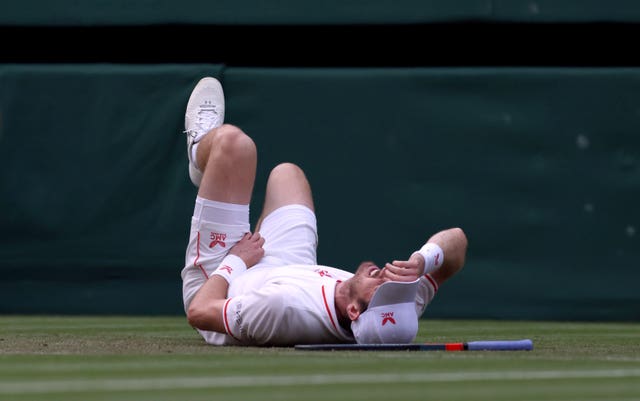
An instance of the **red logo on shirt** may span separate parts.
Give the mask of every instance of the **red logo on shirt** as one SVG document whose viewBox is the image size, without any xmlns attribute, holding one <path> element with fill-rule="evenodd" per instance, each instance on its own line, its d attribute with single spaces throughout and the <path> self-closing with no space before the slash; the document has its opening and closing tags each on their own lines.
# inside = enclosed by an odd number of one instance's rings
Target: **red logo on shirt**
<svg viewBox="0 0 640 401">
<path fill-rule="evenodd" d="M 333 277 L 327 270 L 323 270 L 319 269 L 315 271 L 322 277 L 326 277 L 333 278 Z"/>
<path fill-rule="evenodd" d="M 383 326 L 388 322 L 395 325 L 396 323 L 395 319 L 393 317 L 393 312 L 383 312 L 381 315 L 382 319 L 383 318 L 382 322 L 382 326 Z"/>
<path fill-rule="evenodd" d="M 230 275 L 232 272 L 233 268 L 229 266 L 225 265 L 221 267 L 220 266 L 220 270 L 224 270 L 228 272 Z"/>
<path fill-rule="evenodd" d="M 223 233 L 217 233 L 211 232 L 210 235 L 211 242 L 209 246 L 211 248 L 212 248 L 217 245 L 219 245 L 224 248 L 226 247 L 225 241 L 227 235 Z"/>
</svg>

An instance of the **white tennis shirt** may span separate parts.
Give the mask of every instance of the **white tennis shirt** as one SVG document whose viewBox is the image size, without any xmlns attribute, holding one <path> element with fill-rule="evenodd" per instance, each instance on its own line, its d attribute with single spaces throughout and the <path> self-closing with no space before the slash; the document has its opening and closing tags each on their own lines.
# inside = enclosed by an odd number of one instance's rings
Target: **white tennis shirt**
<svg viewBox="0 0 640 401">
<path fill-rule="evenodd" d="M 354 274 L 343 270 L 321 265 L 290 265 L 279 267 L 256 267 L 250 269 L 232 281 L 228 291 L 228 298 L 223 307 L 223 320 L 227 334 L 198 330 L 207 342 L 214 345 L 254 345 L 289 346 L 298 344 L 349 343 L 355 342 L 352 333 L 340 326 L 335 307 L 335 290 L 337 282 L 349 279 Z M 419 317 L 426 306 L 438 290 L 432 279 L 423 276 L 416 300 L 416 310 Z"/>
<path fill-rule="evenodd" d="M 223 307 L 223 320 L 227 334 L 200 331 L 208 343 L 218 345 L 263 345 L 284 346 L 309 343 L 334 343 L 355 342 L 352 334 L 339 325 L 335 307 L 335 288 L 337 283 L 352 277 L 353 273 L 331 267 L 319 265 L 289 265 L 280 267 L 251 268 L 231 282 L 228 292 L 228 298 Z"/>
</svg>

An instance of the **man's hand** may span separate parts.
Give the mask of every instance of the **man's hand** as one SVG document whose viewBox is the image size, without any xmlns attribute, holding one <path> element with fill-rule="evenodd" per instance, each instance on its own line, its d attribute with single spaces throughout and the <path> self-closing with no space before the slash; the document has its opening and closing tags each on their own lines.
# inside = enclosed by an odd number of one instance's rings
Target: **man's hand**
<svg viewBox="0 0 640 401">
<path fill-rule="evenodd" d="M 230 249 L 229 254 L 235 255 L 241 258 L 249 269 L 256 264 L 257 264 L 264 255 L 264 251 L 263 246 L 266 240 L 258 233 L 251 233 L 249 232 L 244 235 L 242 239 L 238 242 Z"/>
<path fill-rule="evenodd" d="M 424 259 L 419 255 L 412 255 L 408 261 L 394 261 L 391 263 L 387 263 L 381 273 L 384 278 L 390 281 L 394 281 L 409 282 L 414 281 L 421 276 L 424 269 Z"/>
</svg>

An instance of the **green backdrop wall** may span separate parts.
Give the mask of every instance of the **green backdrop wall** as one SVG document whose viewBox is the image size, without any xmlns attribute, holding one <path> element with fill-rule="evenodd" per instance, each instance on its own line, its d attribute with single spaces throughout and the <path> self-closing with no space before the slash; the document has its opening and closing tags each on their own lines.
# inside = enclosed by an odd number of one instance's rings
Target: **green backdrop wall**
<svg viewBox="0 0 640 401">
<path fill-rule="evenodd" d="M 463 21 L 555 23 L 560 22 L 582 23 L 589 22 L 611 22 L 622 23 L 637 22 L 640 18 L 640 5 L 634 0 L 412 0 L 334 0 L 312 1 L 288 0 L 271 1 L 253 0 L 117 0 L 80 2 L 75 0 L 23 0 L 19 2 L 0 2 L 0 25 L 33 26 L 89 26 L 179 24 L 254 25 L 357 24 L 413 24 Z"/>
<path fill-rule="evenodd" d="M 238 125 L 255 139 L 261 155 L 251 219 L 256 220 L 268 170 L 281 161 L 297 162 L 308 172 L 316 197 L 320 237 L 319 262 L 352 270 L 364 258 L 380 263 L 407 256 L 437 230 L 458 225 L 466 231 L 470 244 L 466 269 L 444 286 L 426 316 L 537 319 L 640 320 L 639 270 L 640 130 L 640 68 L 245 68 L 208 64 L 153 65 L 71 64 L 42 65 L 6 64 L 0 68 L 0 313 L 107 313 L 182 314 L 180 277 L 195 192 L 188 178 L 183 130 L 184 108 L 192 87 L 203 75 L 217 76 L 224 85 L 227 102 L 227 122 Z"/>
</svg>

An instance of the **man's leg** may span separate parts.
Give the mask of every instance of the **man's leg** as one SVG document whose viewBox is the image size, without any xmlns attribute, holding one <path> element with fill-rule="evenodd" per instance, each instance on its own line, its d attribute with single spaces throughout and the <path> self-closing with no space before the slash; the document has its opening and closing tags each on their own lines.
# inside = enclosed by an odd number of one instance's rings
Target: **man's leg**
<svg viewBox="0 0 640 401">
<path fill-rule="evenodd" d="M 249 205 L 251 198 L 256 174 L 257 156 L 256 147 L 252 139 L 241 130 L 233 125 L 226 124 L 210 131 L 198 144 L 196 152 L 198 165 L 203 174 L 198 193 L 199 197 L 215 201 L 236 204 Z"/>
<path fill-rule="evenodd" d="M 306 176 L 301 168 L 294 164 L 290 163 L 281 163 L 272 170 L 268 179 L 263 210 L 255 231 L 259 231 L 261 225 L 264 218 L 277 209 L 284 206 L 298 204 L 308 207 L 313 213 L 314 206 L 311 188 Z"/>
<path fill-rule="evenodd" d="M 256 267 L 274 267 L 291 264 L 298 264 L 313 265 L 317 264 L 317 226 L 312 195 L 309 183 L 302 169 L 293 163 L 281 163 L 272 170 L 268 179 L 263 210 L 255 231 L 260 233 L 265 239 L 264 248 L 265 254 L 262 260 Z"/>
<path fill-rule="evenodd" d="M 257 153 L 254 141 L 236 126 L 225 124 L 211 130 L 198 142 L 196 150 L 197 166 L 202 175 L 192 217 L 190 236 L 185 258 L 185 267 L 182 272 L 185 311 L 198 290 L 216 269 L 231 247 L 241 239 L 245 233 L 250 232 L 249 215 L 249 207 L 256 173 Z"/>
</svg>

